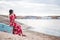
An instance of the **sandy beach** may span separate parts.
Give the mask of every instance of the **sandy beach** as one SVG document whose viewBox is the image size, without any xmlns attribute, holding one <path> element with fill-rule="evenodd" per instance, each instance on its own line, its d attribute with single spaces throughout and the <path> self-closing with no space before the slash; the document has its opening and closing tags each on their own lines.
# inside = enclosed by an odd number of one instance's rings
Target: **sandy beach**
<svg viewBox="0 0 60 40">
<path fill-rule="evenodd" d="M 19 35 L 14 35 L 9 33 L 3 32 L 0 31 L 0 40 L 60 40 L 60 37 L 52 36 L 53 35 L 48 35 L 36 32 L 34 32 L 26 29 L 22 32 L 24 32 L 25 35 L 26 33 L 26 37 L 18 36 Z M 1 16 L 0 17 L 0 23 L 10 24 L 9 23 L 9 19 L 7 17 Z M 26 26 L 25 24 L 25 28 L 28 28 Z"/>
</svg>

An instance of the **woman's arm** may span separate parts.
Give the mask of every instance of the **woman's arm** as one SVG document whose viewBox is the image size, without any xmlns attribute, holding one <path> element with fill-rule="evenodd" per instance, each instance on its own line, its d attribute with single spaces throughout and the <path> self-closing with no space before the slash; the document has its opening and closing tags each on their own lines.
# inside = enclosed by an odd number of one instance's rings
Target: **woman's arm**
<svg viewBox="0 0 60 40">
<path fill-rule="evenodd" d="M 17 18 L 15 14 L 14 13 L 14 17 Z"/>
</svg>

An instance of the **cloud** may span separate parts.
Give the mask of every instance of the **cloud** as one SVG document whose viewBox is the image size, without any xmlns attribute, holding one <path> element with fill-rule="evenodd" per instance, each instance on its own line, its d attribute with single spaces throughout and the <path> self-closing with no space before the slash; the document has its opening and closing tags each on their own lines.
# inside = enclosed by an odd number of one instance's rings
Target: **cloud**
<svg viewBox="0 0 60 40">
<path fill-rule="evenodd" d="M 55 4 L 60 5 L 60 0 L 0 0 L 1 1 L 21 1 L 26 2 L 37 3 L 42 3 L 51 4 Z"/>
<path fill-rule="evenodd" d="M 50 4 L 55 4 L 60 6 L 60 0 L 21 0 L 27 2 L 38 3 Z"/>
<path fill-rule="evenodd" d="M 5 1 L 1 1 L 0 4 L 0 9 L 1 7 L 0 11 L 2 11 L 0 13 L 5 14 L 5 13 L 8 14 L 8 10 L 11 9 L 13 9 L 17 16 L 18 15 L 33 15 L 40 16 L 44 14 L 45 15 L 50 15 L 55 14 L 53 15 L 58 14 L 59 16 L 60 12 L 60 6 L 59 5 L 51 4 L 39 3 L 33 3 L 21 1 L 16 2 L 15 0 L 14 2 L 8 1 L 10 2 Z"/>
</svg>

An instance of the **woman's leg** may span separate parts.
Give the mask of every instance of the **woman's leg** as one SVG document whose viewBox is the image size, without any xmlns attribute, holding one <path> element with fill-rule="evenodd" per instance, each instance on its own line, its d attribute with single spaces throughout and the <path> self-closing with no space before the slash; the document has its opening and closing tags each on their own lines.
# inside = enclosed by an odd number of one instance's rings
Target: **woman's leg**
<svg viewBox="0 0 60 40">
<path fill-rule="evenodd" d="M 19 35 L 21 36 L 25 36 L 27 35 L 23 34 L 23 32 L 21 28 L 20 27 L 20 31 Z"/>
</svg>

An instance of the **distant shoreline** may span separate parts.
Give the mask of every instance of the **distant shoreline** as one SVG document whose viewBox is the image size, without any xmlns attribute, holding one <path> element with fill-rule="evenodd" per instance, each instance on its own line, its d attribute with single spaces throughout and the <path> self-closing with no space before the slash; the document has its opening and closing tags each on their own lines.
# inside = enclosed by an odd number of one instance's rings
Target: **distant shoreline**
<svg viewBox="0 0 60 40">
<path fill-rule="evenodd" d="M 17 16 L 17 19 L 60 19 L 60 16 Z M 0 15 L 1 16 L 9 18 L 8 17 L 7 15 Z"/>
</svg>

